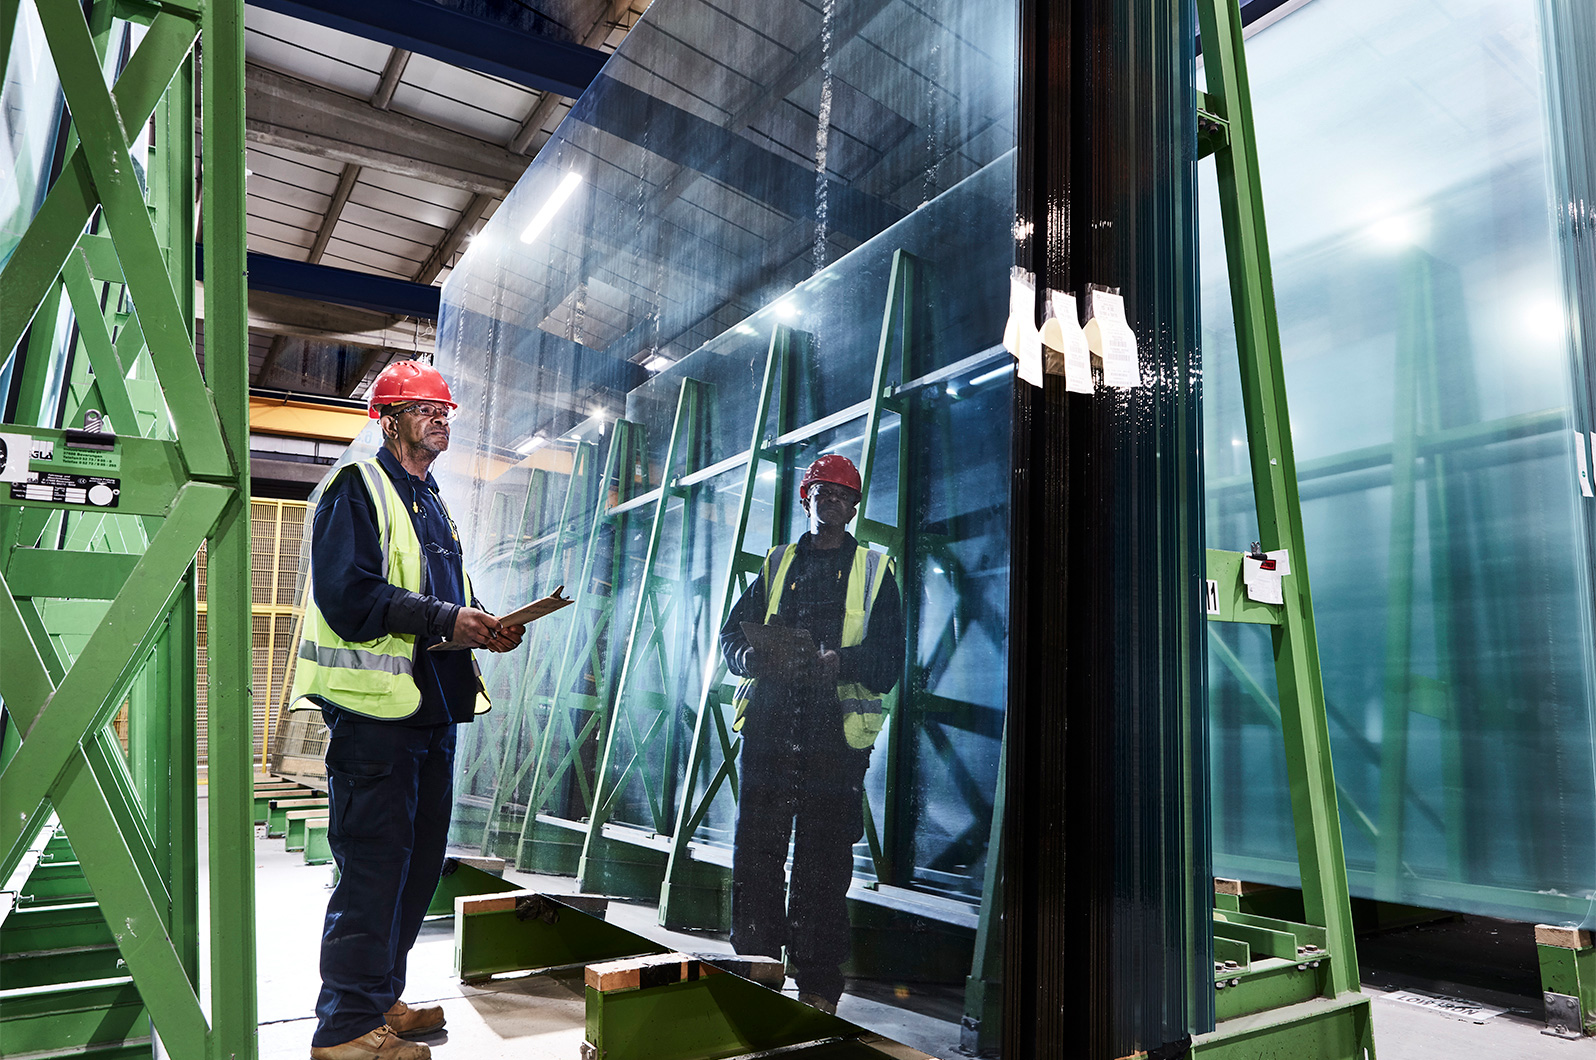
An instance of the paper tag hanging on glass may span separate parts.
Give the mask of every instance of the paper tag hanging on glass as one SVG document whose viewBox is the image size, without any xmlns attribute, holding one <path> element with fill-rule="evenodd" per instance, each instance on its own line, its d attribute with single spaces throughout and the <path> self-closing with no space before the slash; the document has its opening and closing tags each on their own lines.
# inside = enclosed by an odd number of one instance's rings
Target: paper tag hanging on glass
<svg viewBox="0 0 1596 1060">
<path fill-rule="evenodd" d="M 1266 557 L 1260 559 L 1249 556 L 1243 556 L 1243 579 L 1247 597 L 1256 602 L 1279 605 L 1283 603 L 1282 573 L 1277 560 Z"/>
<path fill-rule="evenodd" d="M 1115 387 L 1142 387 L 1136 337 L 1126 320 L 1122 297 L 1109 291 L 1092 288 L 1089 295 L 1090 318 L 1083 329 L 1090 349 L 1103 363 L 1105 385 Z"/>
<path fill-rule="evenodd" d="M 1585 445 L 1585 438 L 1582 432 L 1575 431 L 1576 441 L 1577 472 L 1581 492 L 1584 497 L 1591 497 L 1595 495 L 1592 489 Z"/>
<path fill-rule="evenodd" d="M 1040 331 L 1035 324 L 1035 286 L 1028 272 L 1015 268 L 1011 275 L 1011 297 L 1010 310 L 1002 345 L 1017 358 L 1017 373 L 1020 378 L 1037 387 L 1043 386 L 1043 355 Z"/>
<path fill-rule="evenodd" d="M 1589 434 L 1591 449 L 1591 468 L 1596 470 L 1596 430 Z"/>
<path fill-rule="evenodd" d="M 1092 393 L 1094 388 L 1091 372 L 1089 345 L 1078 323 L 1078 311 L 1074 295 L 1049 289 L 1047 305 L 1050 312 L 1041 331 L 1043 345 L 1048 348 L 1047 369 L 1050 373 L 1064 375 L 1067 392 Z"/>
</svg>

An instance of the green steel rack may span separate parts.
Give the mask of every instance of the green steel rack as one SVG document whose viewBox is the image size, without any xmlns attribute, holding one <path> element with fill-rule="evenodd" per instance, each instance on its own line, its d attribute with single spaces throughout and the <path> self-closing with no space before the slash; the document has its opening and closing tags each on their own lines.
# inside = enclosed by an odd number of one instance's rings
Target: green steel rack
<svg viewBox="0 0 1596 1060">
<path fill-rule="evenodd" d="M 1374 1044 L 1369 998 L 1361 993 L 1312 604 L 1254 132 L 1237 0 L 1198 0 L 1207 89 L 1199 98 L 1200 154 L 1212 154 L 1216 166 L 1261 547 L 1267 552 L 1285 550 L 1289 565 L 1280 606 L 1251 600 L 1243 583 L 1244 553 L 1208 550 L 1209 620 L 1267 624 L 1273 639 L 1281 723 L 1302 887 L 1303 923 L 1245 912 L 1240 895 L 1216 895 L 1214 915 L 1214 981 L 1218 1027 L 1194 1039 L 1194 1056 L 1241 1060 L 1286 1055 L 1373 1060 Z"/>
<path fill-rule="evenodd" d="M 244 197 L 243 12 L 241 0 L 37 1 L 35 6 L 71 118 L 60 172 L 0 275 L 0 351 L 15 355 L 17 405 L 0 430 L 29 438 L 31 482 L 0 485 L 0 636 L 7 648 L 0 689 L 9 716 L 0 782 L 0 876 L 27 865 L 41 897 L 80 887 L 92 900 L 13 910 L 0 927 L 0 945 L 8 957 L 79 944 L 114 945 L 124 968 L 114 982 L 70 961 L 50 962 L 45 982 L 0 991 L 6 1011 L 3 1052 L 45 1056 L 92 1046 L 137 1051 L 153 1023 L 169 1055 L 184 1060 L 256 1056 L 249 610 L 214 609 L 206 633 L 210 944 L 210 1008 L 200 1004 L 199 783 L 196 752 L 199 665 L 195 591 L 201 573 L 216 597 L 247 600 L 250 594 Z M 204 374 L 195 347 L 195 202 L 201 182 L 209 256 Z M 8 57 L 20 0 L 0 0 L 0 67 Z M 135 24 L 142 36 L 120 70 L 115 58 Z M 126 751 L 110 725 L 126 704 Z M 72 862 L 45 856 L 71 836 Z"/>
</svg>

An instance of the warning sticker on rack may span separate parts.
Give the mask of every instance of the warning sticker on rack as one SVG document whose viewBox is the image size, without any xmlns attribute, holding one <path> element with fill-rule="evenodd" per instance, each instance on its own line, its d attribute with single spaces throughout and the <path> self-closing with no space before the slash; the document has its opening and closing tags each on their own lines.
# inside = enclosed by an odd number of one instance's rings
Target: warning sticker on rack
<svg viewBox="0 0 1596 1060">
<path fill-rule="evenodd" d="M 46 472 L 31 472 L 28 481 L 13 483 L 10 492 L 11 499 L 54 504 L 74 504 L 113 508 L 117 507 L 120 493 L 120 479 L 115 478 Z"/>
</svg>

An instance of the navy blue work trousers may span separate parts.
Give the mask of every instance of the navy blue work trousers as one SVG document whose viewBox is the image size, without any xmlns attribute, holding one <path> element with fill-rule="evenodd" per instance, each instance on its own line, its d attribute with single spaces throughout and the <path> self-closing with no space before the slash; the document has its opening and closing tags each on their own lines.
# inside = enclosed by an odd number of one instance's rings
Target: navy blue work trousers
<svg viewBox="0 0 1596 1060">
<path fill-rule="evenodd" d="M 326 760 L 330 799 L 328 839 L 340 876 L 326 908 L 320 963 L 322 988 L 317 1005 L 318 1025 L 311 1044 L 318 1047 L 342 1044 L 384 1024 L 386 1013 L 404 990 L 408 957 L 438 883 L 444 859 L 453 798 L 454 724 L 414 727 L 395 722 L 375 721 L 339 710 L 327 713 L 331 731 Z"/>
<path fill-rule="evenodd" d="M 845 987 L 840 965 L 849 957 L 852 936 L 845 898 L 853 875 L 853 847 L 864 831 L 862 791 L 871 751 L 850 748 L 842 736 L 841 709 L 833 692 L 767 686 L 750 707 L 738 760 L 740 788 L 734 843 L 731 943 L 739 954 L 779 957 L 784 945 L 800 991 L 836 1001 Z M 790 884 L 784 877 L 790 839 L 793 845 Z"/>
</svg>

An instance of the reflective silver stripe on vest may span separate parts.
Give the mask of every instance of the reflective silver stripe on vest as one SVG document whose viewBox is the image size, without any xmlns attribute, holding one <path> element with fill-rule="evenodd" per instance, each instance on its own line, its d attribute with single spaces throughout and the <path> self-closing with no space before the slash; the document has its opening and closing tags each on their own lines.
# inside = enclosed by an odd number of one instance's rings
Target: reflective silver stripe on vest
<svg viewBox="0 0 1596 1060">
<path fill-rule="evenodd" d="M 307 639 L 300 643 L 299 657 L 323 667 L 380 671 L 398 675 L 408 675 L 412 673 L 411 659 L 406 656 L 387 655 L 353 648 L 317 646 Z"/>
<path fill-rule="evenodd" d="M 853 700 L 845 699 L 839 700 L 844 706 L 846 712 L 865 714 L 878 714 L 883 712 L 883 699 L 878 698 L 869 700 Z"/>
<path fill-rule="evenodd" d="M 382 488 L 383 484 L 376 476 L 386 476 L 374 459 L 358 461 L 355 466 L 359 469 L 367 487 L 369 499 L 374 509 L 379 531 L 379 549 L 382 567 L 381 571 L 384 581 L 388 579 L 390 542 L 389 531 L 389 514 L 386 494 Z"/>
</svg>

